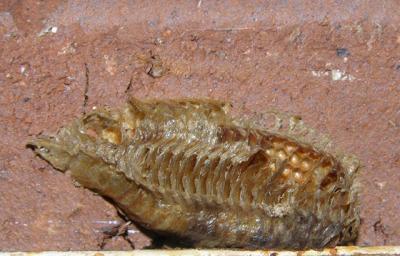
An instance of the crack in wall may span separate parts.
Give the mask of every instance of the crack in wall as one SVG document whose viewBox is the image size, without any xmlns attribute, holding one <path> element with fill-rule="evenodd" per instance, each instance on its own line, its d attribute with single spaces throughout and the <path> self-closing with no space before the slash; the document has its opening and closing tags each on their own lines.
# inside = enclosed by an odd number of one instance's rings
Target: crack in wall
<svg viewBox="0 0 400 256">
<path fill-rule="evenodd" d="M 86 114 L 86 107 L 89 99 L 88 95 L 89 85 L 90 85 L 89 74 L 90 74 L 88 64 L 86 63 L 84 64 L 85 68 L 85 82 L 84 93 L 83 110 L 83 114 Z"/>
<path fill-rule="evenodd" d="M 380 219 L 373 224 L 373 228 L 375 233 L 381 233 L 383 236 L 383 242 L 385 246 L 387 243 L 387 239 L 389 238 L 389 234 L 387 233 L 385 225 L 383 223 L 381 218 L 378 218 Z"/>
<path fill-rule="evenodd" d="M 127 94 L 130 90 L 132 85 L 133 79 L 133 77 L 131 77 L 129 81 L 128 86 L 126 88 L 124 93 Z"/>
</svg>

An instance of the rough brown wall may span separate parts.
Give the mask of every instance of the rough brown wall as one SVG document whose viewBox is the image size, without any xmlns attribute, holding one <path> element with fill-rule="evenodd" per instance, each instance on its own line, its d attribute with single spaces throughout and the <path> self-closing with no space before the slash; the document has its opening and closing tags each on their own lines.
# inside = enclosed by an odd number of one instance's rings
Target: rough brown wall
<svg viewBox="0 0 400 256">
<path fill-rule="evenodd" d="M 26 142 L 33 135 L 54 133 L 60 126 L 95 106 L 105 105 L 118 106 L 130 95 L 138 97 L 209 97 L 232 101 L 236 114 L 248 114 L 273 108 L 301 115 L 307 124 L 330 136 L 339 147 L 360 157 L 364 167 L 361 175 L 362 189 L 362 224 L 358 245 L 400 244 L 400 197 L 400 56 L 399 3 L 395 1 L 262 1 L 174 1 L 170 4 L 160 1 L 120 1 L 113 3 L 106 1 L 9 1 L 0 2 L 0 171 L 0 250 L 130 249 L 132 245 L 142 246 L 144 238 L 137 234 L 106 239 L 103 233 L 110 221 L 122 222 L 116 211 L 107 201 L 84 189 L 75 187 L 69 177 L 57 172 L 24 147 Z"/>
</svg>

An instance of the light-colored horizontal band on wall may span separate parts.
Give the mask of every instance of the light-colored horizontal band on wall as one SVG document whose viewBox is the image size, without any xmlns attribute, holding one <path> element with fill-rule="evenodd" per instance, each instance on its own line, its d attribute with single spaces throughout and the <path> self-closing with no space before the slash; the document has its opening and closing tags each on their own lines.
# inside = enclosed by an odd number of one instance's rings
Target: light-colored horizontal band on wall
<svg viewBox="0 0 400 256">
<path fill-rule="evenodd" d="M 244 250 L 230 250 L 226 249 L 202 250 L 193 249 L 185 250 L 144 250 L 122 251 L 73 251 L 69 252 L 57 251 L 29 252 L 0 252 L 0 256 L 150 256 L 154 255 L 161 256 L 182 256 L 186 255 L 193 256 L 267 256 L 302 256 L 343 255 L 400 255 L 400 246 L 384 246 L 366 247 L 346 246 L 344 247 L 339 247 L 318 251 L 314 250 L 300 251 L 285 251 L 263 250 L 252 251 Z"/>
</svg>

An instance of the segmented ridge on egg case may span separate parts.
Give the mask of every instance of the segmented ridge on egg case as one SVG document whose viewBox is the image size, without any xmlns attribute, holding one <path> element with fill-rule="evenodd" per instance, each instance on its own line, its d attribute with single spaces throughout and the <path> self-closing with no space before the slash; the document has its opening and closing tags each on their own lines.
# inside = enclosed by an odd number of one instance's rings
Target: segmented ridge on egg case
<svg viewBox="0 0 400 256">
<path fill-rule="evenodd" d="M 293 138 L 261 129 L 249 123 L 245 125 L 229 115 L 229 104 L 212 100 L 191 99 L 177 100 L 146 100 L 132 99 L 121 109 L 98 109 L 64 127 L 53 137 L 39 137 L 30 143 L 39 155 L 61 171 L 70 170 L 73 178 L 82 185 L 112 200 L 128 217 L 147 228 L 161 234 L 177 237 L 188 246 L 208 248 L 234 247 L 239 248 L 275 248 L 296 249 L 319 248 L 352 242 L 356 238 L 359 224 L 357 189 L 355 182 L 357 166 L 349 166 L 337 157 Z"/>
</svg>

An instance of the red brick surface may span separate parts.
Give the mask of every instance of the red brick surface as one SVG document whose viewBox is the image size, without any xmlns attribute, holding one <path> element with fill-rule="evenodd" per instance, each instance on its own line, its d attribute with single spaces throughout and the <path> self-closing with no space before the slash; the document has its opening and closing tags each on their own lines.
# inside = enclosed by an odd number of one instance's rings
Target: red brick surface
<svg viewBox="0 0 400 256">
<path fill-rule="evenodd" d="M 134 246 L 139 248 L 149 243 L 144 236 L 138 234 L 107 238 L 103 230 L 122 221 L 117 212 L 108 202 L 91 192 L 75 186 L 69 177 L 56 171 L 24 146 L 33 135 L 54 133 L 61 126 L 95 106 L 105 105 L 118 106 L 130 95 L 141 97 L 209 97 L 231 101 L 237 114 L 242 115 L 273 108 L 301 115 L 308 125 L 330 136 L 338 147 L 358 156 L 363 164 L 361 205 L 362 223 L 358 245 L 400 245 L 400 105 L 400 4 L 395 1 L 220 1 L 171 1 L 169 5 L 163 1 L 45 1 L 10 1 L 0 1 L 0 148 L 0 250 L 55 250 L 128 249 Z"/>
</svg>

